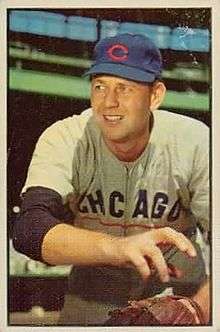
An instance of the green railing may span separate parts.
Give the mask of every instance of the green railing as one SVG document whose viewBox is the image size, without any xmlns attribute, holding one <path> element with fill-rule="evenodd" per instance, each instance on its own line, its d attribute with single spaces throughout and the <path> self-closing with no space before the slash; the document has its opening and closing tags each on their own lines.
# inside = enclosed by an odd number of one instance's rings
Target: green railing
<svg viewBox="0 0 220 332">
<path fill-rule="evenodd" d="M 90 84 L 89 80 L 84 78 L 59 74 L 20 69 L 10 68 L 9 71 L 9 89 L 36 93 L 48 95 L 54 95 L 71 98 L 89 99 L 90 93 Z M 168 90 L 164 101 L 162 107 L 203 111 L 209 111 L 209 93 L 199 93 L 191 91 L 189 92 L 176 92 Z"/>
</svg>

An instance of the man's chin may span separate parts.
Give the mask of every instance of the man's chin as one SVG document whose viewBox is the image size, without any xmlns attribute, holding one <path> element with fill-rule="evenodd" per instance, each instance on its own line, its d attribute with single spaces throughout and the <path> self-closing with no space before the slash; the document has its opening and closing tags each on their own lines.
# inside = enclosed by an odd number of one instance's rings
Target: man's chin
<svg viewBox="0 0 220 332">
<path fill-rule="evenodd" d="M 113 143 L 124 143 L 128 141 L 129 137 L 129 135 L 127 135 L 125 131 L 123 133 L 123 129 L 122 127 L 118 128 L 115 127 L 109 128 L 104 127 L 100 125 L 99 126 L 102 133 L 102 135 L 105 141 L 110 141 Z"/>
<path fill-rule="evenodd" d="M 128 141 L 128 137 L 124 135 L 123 137 L 121 134 L 116 135 L 118 134 L 112 134 L 113 133 L 106 135 L 107 134 L 103 134 L 104 140 L 110 142 L 117 144 L 127 143 L 126 142 Z"/>
</svg>

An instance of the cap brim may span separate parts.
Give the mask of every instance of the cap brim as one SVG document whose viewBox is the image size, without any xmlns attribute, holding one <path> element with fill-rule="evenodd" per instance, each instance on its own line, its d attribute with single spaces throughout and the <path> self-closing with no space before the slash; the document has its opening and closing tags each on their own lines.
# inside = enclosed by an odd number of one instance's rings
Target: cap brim
<svg viewBox="0 0 220 332">
<path fill-rule="evenodd" d="M 154 73 L 143 71 L 134 67 L 130 67 L 125 65 L 112 63 L 103 63 L 92 66 L 87 72 L 85 72 L 83 76 L 86 76 L 98 74 L 107 74 L 132 80 L 140 82 L 152 83 L 155 80 L 156 76 Z"/>
</svg>

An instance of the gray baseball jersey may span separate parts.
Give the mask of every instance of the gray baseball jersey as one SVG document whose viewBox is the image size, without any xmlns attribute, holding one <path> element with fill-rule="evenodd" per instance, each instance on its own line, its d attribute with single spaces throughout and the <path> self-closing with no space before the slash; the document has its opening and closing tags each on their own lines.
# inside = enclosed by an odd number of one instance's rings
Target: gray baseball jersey
<svg viewBox="0 0 220 332">
<path fill-rule="evenodd" d="M 93 229 L 118 235 L 127 235 L 144 230 L 150 227 L 171 226 L 183 231 L 192 223 L 192 214 L 196 221 L 200 223 L 206 231 L 209 226 L 209 157 L 209 138 L 208 128 L 200 122 L 190 118 L 165 111 L 154 111 L 154 124 L 151 134 L 149 143 L 141 156 L 135 162 L 127 163 L 120 162 L 108 149 L 103 141 L 102 136 L 92 117 L 92 110 L 88 109 L 78 116 L 73 116 L 57 122 L 45 131 L 38 142 L 30 165 L 26 182 L 23 191 L 32 186 L 40 186 L 53 189 L 61 195 L 64 203 L 69 203 L 76 216 L 75 225 L 85 228 Z"/>
</svg>

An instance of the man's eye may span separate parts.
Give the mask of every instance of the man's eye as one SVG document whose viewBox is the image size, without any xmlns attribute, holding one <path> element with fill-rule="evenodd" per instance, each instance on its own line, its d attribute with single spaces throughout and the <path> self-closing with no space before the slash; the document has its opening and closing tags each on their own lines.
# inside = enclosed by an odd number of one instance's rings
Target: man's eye
<svg viewBox="0 0 220 332">
<path fill-rule="evenodd" d="M 132 91 L 130 90 L 132 90 L 130 86 L 122 85 L 120 86 L 119 87 L 119 91 L 122 93 L 128 93 Z"/>
<path fill-rule="evenodd" d="M 97 91 L 104 91 L 105 90 L 105 86 L 100 84 L 96 84 L 98 85 L 94 85 L 94 89 Z"/>
</svg>

